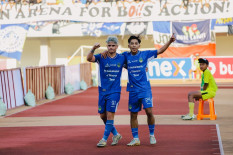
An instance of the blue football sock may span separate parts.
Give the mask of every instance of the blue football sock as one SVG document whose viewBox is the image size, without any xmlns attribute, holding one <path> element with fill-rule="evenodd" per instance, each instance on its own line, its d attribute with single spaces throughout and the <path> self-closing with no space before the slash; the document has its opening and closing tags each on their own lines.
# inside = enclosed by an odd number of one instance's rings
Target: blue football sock
<svg viewBox="0 0 233 155">
<path fill-rule="evenodd" d="M 155 126 L 154 124 L 152 125 L 148 125 L 149 127 L 149 131 L 151 136 L 154 136 L 154 132 Z"/>
<path fill-rule="evenodd" d="M 106 122 L 104 135 L 103 138 L 105 140 L 107 140 L 113 127 L 113 125 L 114 121 L 112 120 L 107 120 Z"/>
<path fill-rule="evenodd" d="M 133 128 L 131 129 L 133 137 L 135 138 L 139 138 L 138 133 L 138 128 Z"/>
<path fill-rule="evenodd" d="M 113 127 L 111 131 L 111 132 L 114 136 L 118 135 L 118 133 L 114 125 L 113 126 Z M 106 124 L 106 122 L 103 123 Z"/>
<path fill-rule="evenodd" d="M 115 137 L 118 133 L 115 127 L 114 125 L 111 131 L 112 132 Z"/>
</svg>

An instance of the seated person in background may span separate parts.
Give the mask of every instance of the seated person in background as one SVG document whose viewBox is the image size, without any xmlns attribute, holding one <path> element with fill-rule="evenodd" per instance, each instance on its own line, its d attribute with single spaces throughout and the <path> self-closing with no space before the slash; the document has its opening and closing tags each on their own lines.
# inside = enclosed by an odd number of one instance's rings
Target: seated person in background
<svg viewBox="0 0 233 155">
<path fill-rule="evenodd" d="M 202 80 L 201 87 L 201 91 L 195 91 L 189 92 L 188 96 L 189 108 L 189 114 L 185 115 L 183 115 L 180 117 L 184 120 L 192 120 L 195 118 L 194 111 L 194 99 L 199 100 L 197 99 L 202 99 L 204 100 L 212 98 L 214 98 L 216 94 L 216 92 L 218 88 L 216 84 L 215 80 L 209 69 L 207 69 L 207 68 L 209 64 L 208 60 L 204 58 L 200 58 L 198 59 L 200 66 L 200 68 L 203 72 L 201 79 Z"/>
</svg>

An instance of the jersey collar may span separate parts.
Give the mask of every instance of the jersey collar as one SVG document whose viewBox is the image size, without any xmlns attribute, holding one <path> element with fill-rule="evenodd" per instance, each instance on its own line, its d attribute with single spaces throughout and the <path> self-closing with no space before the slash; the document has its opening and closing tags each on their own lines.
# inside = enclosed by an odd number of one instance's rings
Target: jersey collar
<svg viewBox="0 0 233 155">
<path fill-rule="evenodd" d="M 113 58 L 107 55 L 109 57 L 107 58 L 114 59 L 118 56 L 118 54 L 117 52 L 114 58 L 113 56 Z"/>
<path fill-rule="evenodd" d="M 137 54 L 136 55 L 132 55 L 132 52 L 130 51 L 131 56 L 137 56 L 141 51 L 138 50 Z"/>
</svg>

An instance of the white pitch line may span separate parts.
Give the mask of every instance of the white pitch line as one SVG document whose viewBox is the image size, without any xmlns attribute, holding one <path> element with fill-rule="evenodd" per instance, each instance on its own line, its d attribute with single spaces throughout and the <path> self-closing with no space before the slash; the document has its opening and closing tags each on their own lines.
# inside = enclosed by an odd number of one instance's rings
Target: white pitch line
<svg viewBox="0 0 233 155">
<path fill-rule="evenodd" d="M 219 126 L 220 125 L 216 124 L 217 134 L 218 135 L 219 147 L 221 155 L 224 155 L 224 152 L 221 138 Z"/>
</svg>

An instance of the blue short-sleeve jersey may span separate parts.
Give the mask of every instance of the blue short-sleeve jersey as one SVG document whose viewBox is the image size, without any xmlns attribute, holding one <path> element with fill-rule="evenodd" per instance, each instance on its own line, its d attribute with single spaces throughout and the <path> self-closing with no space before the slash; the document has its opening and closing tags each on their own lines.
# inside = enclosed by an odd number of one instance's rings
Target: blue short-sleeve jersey
<svg viewBox="0 0 233 155">
<path fill-rule="evenodd" d="M 121 80 L 122 68 L 126 61 L 125 57 L 121 54 L 115 54 L 117 55 L 113 58 L 108 57 L 105 59 L 101 57 L 101 54 L 96 54 L 95 57 L 95 61 L 99 64 L 98 83 L 99 93 L 105 94 L 109 94 L 117 92 L 121 92 Z"/>
<path fill-rule="evenodd" d="M 155 58 L 157 58 L 157 50 L 147 50 L 145 51 L 137 51 L 139 52 L 135 55 L 132 55 L 131 52 L 124 52 L 123 54 L 125 57 L 127 62 L 128 76 L 127 91 L 134 91 L 139 92 L 144 91 L 151 90 L 151 88 L 147 72 L 146 73 L 146 68 L 148 64 L 149 61 Z"/>
</svg>

